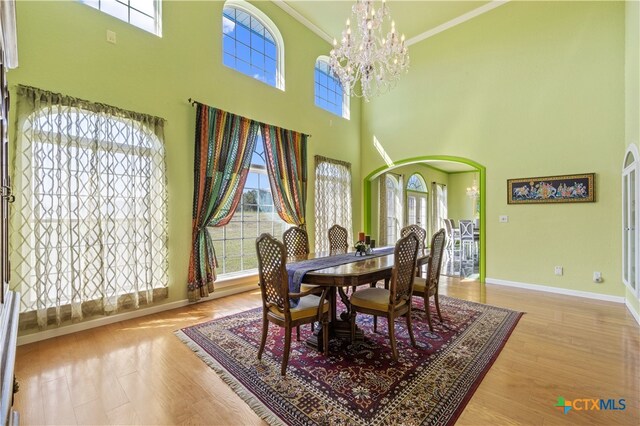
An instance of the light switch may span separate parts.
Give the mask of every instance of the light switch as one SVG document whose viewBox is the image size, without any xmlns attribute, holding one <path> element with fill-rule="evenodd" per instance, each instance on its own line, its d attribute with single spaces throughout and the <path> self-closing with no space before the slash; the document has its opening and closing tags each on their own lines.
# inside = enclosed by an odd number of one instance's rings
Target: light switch
<svg viewBox="0 0 640 426">
<path fill-rule="evenodd" d="M 116 34 L 114 31 L 108 30 L 107 29 L 106 36 L 107 42 L 114 44 L 116 44 Z"/>
<path fill-rule="evenodd" d="M 500 215 L 499 218 L 499 222 L 502 223 L 507 223 L 508 221 L 508 216 L 506 215 Z"/>
</svg>

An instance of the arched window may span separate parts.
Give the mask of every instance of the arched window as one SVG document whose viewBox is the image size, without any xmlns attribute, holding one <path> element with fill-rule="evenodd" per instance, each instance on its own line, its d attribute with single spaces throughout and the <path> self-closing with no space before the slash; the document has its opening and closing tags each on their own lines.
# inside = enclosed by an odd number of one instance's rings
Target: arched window
<svg viewBox="0 0 640 426">
<path fill-rule="evenodd" d="M 261 10 L 242 0 L 226 0 L 223 11 L 222 22 L 223 44 L 223 63 L 227 66 L 272 86 L 284 90 L 284 43 L 281 35 L 274 23 Z"/>
<path fill-rule="evenodd" d="M 385 183 L 386 187 L 386 196 L 387 218 L 386 217 L 387 231 L 386 240 L 387 244 L 395 244 L 399 237 L 400 233 L 402 213 L 402 200 L 400 180 L 391 174 L 387 174 Z"/>
<path fill-rule="evenodd" d="M 423 178 L 419 173 L 414 173 L 407 181 L 406 188 L 407 189 L 406 198 L 407 225 L 416 224 L 427 230 L 427 207 L 428 203 L 427 198 L 427 186 Z"/>
<path fill-rule="evenodd" d="M 20 193 L 16 200 L 21 214 L 14 218 L 14 229 L 21 237 L 16 252 L 21 255 L 14 264 L 15 279 L 21 284 L 23 311 L 38 311 L 38 324 L 47 324 L 46 308 L 71 305 L 71 318 L 81 318 L 95 308 L 102 313 L 114 312 L 121 306 L 150 303 L 159 289 L 167 286 L 167 251 L 165 159 L 161 119 L 134 113 L 126 113 L 98 104 L 90 104 L 86 109 L 82 106 L 69 106 L 66 97 L 64 102 L 47 105 L 26 118 L 17 152 L 16 167 L 19 172 L 18 185 Z M 99 300 L 100 304 L 84 304 Z"/>
<path fill-rule="evenodd" d="M 426 184 L 424 180 L 420 174 L 416 173 L 411 175 L 407 182 L 407 190 L 411 191 L 422 192 L 427 192 Z"/>
<path fill-rule="evenodd" d="M 348 93 L 344 89 L 338 77 L 331 71 L 329 63 L 329 58 L 325 56 L 320 56 L 317 60 L 315 66 L 315 105 L 343 118 L 349 119 L 350 115 L 350 99 Z"/>
</svg>

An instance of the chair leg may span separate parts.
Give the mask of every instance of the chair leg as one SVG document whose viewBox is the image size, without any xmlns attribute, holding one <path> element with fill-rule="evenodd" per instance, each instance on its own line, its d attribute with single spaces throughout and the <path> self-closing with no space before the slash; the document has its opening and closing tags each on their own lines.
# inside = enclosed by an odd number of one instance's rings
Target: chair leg
<svg viewBox="0 0 640 426">
<path fill-rule="evenodd" d="M 412 346 L 417 347 L 412 328 L 411 310 L 409 310 L 405 315 L 406 319 L 407 327 L 409 333 L 410 339 Z"/>
<path fill-rule="evenodd" d="M 434 298 L 438 316 L 439 316 L 440 322 L 443 322 L 443 320 L 440 309 L 439 304 L 439 298 L 437 293 Z"/>
<path fill-rule="evenodd" d="M 350 316 L 351 326 L 351 342 L 353 343 L 355 340 L 356 320 L 356 313 L 357 312 L 353 311 Z"/>
<path fill-rule="evenodd" d="M 266 314 L 264 314 L 263 317 L 263 326 L 261 342 L 260 347 L 258 353 L 258 359 L 260 360 L 264 349 L 268 332 L 269 324 Z"/>
<path fill-rule="evenodd" d="M 427 318 L 428 323 L 430 331 L 433 331 L 433 328 L 431 318 L 429 302 L 429 297 L 425 295 L 424 300 L 424 307 Z"/>
<path fill-rule="evenodd" d="M 296 340 L 299 341 L 300 341 L 300 326 L 297 326 L 296 329 Z"/>
<path fill-rule="evenodd" d="M 312 322 L 310 325 L 311 330 L 312 334 L 315 330 L 314 331 L 315 327 L 315 322 Z"/>
<path fill-rule="evenodd" d="M 398 361 L 398 355 L 396 346 L 395 333 L 394 318 L 390 315 L 386 318 L 388 318 L 388 323 L 389 337 L 391 345 L 392 353 L 394 361 Z"/>
<path fill-rule="evenodd" d="M 377 333 L 377 316 L 375 316 L 373 317 L 374 329 L 374 333 Z"/>
<path fill-rule="evenodd" d="M 291 343 L 291 327 L 286 327 L 285 332 L 285 348 L 284 348 L 282 364 L 281 371 L 281 375 L 284 376 L 286 374 L 286 370 L 288 363 L 290 351 Z"/>
<path fill-rule="evenodd" d="M 328 357 L 329 351 L 329 341 L 328 326 L 328 322 L 327 315 L 324 315 L 322 322 L 323 340 L 324 355 Z"/>
</svg>

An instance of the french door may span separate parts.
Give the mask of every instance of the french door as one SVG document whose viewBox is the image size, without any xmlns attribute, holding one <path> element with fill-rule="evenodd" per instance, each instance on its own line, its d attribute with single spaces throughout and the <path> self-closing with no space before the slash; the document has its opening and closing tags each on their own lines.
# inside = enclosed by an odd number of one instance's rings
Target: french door
<svg viewBox="0 0 640 426">
<path fill-rule="evenodd" d="M 407 191 L 407 225 L 415 224 L 427 230 L 427 194 L 415 192 L 411 192 Z"/>
<path fill-rule="evenodd" d="M 640 278 L 640 257 L 639 253 L 640 237 L 639 221 L 640 213 L 639 179 L 638 174 L 640 170 L 640 160 L 637 147 L 632 144 L 627 151 L 623 165 L 622 180 L 622 235 L 623 249 L 622 270 L 623 282 L 636 296 L 640 296 L 639 284 Z"/>
</svg>

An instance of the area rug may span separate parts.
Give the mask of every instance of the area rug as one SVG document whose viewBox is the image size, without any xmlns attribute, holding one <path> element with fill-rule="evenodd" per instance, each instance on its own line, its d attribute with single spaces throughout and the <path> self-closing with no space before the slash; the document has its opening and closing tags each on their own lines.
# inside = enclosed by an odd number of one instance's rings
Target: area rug
<svg viewBox="0 0 640 426">
<path fill-rule="evenodd" d="M 397 362 L 393 361 L 387 334 L 386 319 L 379 318 L 378 332 L 374 334 L 372 316 L 358 315 L 357 324 L 364 332 L 365 340 L 351 344 L 349 340 L 333 339 L 330 343 L 330 355 L 326 357 L 303 343 L 310 332 L 310 326 L 301 326 L 301 342 L 293 341 L 287 374 L 284 378 L 279 375 L 285 336 L 283 329 L 271 323 L 262 362 L 257 359 L 262 327 L 262 307 L 175 331 L 176 335 L 221 376 L 253 410 L 270 424 L 309 425 L 313 424 L 332 425 L 445 425 L 454 423 L 502 349 L 523 313 L 448 297 L 440 296 L 440 304 L 444 322 L 438 321 L 433 303 L 431 307 L 434 331 L 429 330 L 424 311 L 413 311 L 414 334 L 419 348 L 411 346 L 404 318 L 397 320 L 395 325 L 399 357 Z M 423 309 L 422 298 L 414 298 L 414 306 Z"/>
</svg>

